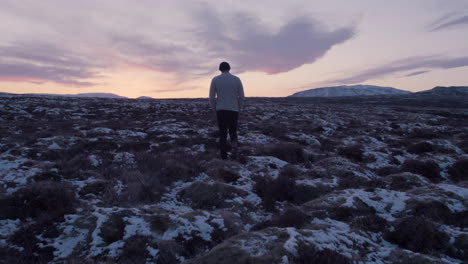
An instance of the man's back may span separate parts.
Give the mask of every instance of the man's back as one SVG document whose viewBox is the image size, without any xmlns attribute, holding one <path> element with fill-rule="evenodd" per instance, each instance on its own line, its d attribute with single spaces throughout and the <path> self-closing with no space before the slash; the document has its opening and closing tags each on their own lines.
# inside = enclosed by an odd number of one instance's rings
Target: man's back
<svg viewBox="0 0 468 264">
<path fill-rule="evenodd" d="M 223 73 L 213 78 L 210 88 L 210 102 L 213 109 L 220 110 L 227 110 L 239 112 L 242 107 L 244 97 L 244 93 L 242 83 L 238 77 L 233 75 L 228 72 L 223 72 Z"/>
</svg>

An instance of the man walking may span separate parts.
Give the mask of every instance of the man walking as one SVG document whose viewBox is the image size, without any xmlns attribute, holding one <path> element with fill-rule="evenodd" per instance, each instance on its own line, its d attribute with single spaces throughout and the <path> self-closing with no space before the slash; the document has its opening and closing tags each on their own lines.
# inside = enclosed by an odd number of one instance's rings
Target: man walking
<svg viewBox="0 0 468 264">
<path fill-rule="evenodd" d="M 229 73 L 230 69 L 230 65 L 226 62 L 222 62 L 219 66 L 221 74 L 213 78 L 211 83 L 209 96 L 212 109 L 216 111 L 217 119 L 220 135 L 220 153 L 222 159 L 227 159 L 227 135 L 229 130 L 229 136 L 230 136 L 232 151 L 232 158 L 237 159 L 238 144 L 237 135 L 237 125 L 239 112 L 242 108 L 244 97 L 244 93 L 241 80 L 236 76 Z"/>
</svg>

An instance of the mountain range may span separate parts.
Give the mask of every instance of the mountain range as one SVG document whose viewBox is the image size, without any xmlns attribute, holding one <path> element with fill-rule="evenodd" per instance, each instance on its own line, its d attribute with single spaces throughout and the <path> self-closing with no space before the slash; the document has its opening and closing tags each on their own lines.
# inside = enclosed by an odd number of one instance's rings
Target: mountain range
<svg viewBox="0 0 468 264">
<path fill-rule="evenodd" d="M 399 95 L 412 94 L 412 92 L 391 87 L 384 87 L 372 85 L 354 85 L 350 86 L 345 85 L 341 86 L 325 87 L 304 90 L 293 94 L 287 97 L 338 97 L 361 96 L 386 95 Z M 414 93 L 414 94 L 427 95 L 440 95 L 451 96 L 468 95 L 468 86 L 452 86 L 446 87 L 442 86 L 438 86 L 431 89 Z M 129 99 L 126 97 L 111 93 L 82 93 L 78 94 L 25 94 L 23 95 L 42 96 L 54 96 L 75 97 L 100 98 Z M 152 99 L 155 99 L 151 97 L 145 96 L 141 96 L 135 99 L 141 100 Z M 18 95 L 16 94 L 6 93 L 0 92 L 0 96 L 7 96 Z"/>
<path fill-rule="evenodd" d="M 432 89 L 424 91 L 418 92 L 420 94 L 441 95 L 468 95 L 468 86 L 453 86 L 447 87 L 441 86 L 437 86 Z"/>
<path fill-rule="evenodd" d="M 411 93 L 411 92 L 390 87 L 385 87 L 370 85 L 357 85 L 349 86 L 343 85 L 345 86 L 339 86 L 316 88 L 298 92 L 291 95 L 288 97 L 328 97 L 351 96 L 360 96 L 383 95 L 394 95 L 407 94 Z"/>
</svg>

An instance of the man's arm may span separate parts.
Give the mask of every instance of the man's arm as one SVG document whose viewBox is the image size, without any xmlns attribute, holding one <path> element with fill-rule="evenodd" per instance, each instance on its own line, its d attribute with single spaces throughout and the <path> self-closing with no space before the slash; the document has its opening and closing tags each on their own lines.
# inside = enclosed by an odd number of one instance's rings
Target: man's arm
<svg viewBox="0 0 468 264">
<path fill-rule="evenodd" d="M 239 111 L 241 111 L 243 107 L 244 101 L 244 91 L 242 83 L 239 77 L 239 82 L 238 95 Z"/>
<path fill-rule="evenodd" d="M 209 98 L 211 108 L 215 111 L 216 109 L 216 89 L 214 81 L 214 79 L 212 79 L 210 87 Z"/>
</svg>

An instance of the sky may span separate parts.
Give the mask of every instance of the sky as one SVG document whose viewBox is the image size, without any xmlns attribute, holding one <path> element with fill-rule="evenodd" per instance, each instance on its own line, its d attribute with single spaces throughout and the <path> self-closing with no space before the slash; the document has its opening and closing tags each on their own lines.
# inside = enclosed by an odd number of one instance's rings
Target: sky
<svg viewBox="0 0 468 264">
<path fill-rule="evenodd" d="M 231 64 L 231 73 L 240 77 L 243 83 L 246 96 L 280 97 L 303 90 L 329 86 L 363 84 L 386 86 L 412 91 L 426 90 L 438 86 L 468 85 L 468 1 L 464 0 L 322 0 L 203 1 L 97 0 L 66 1 L 62 0 L 0 0 L 0 92 L 72 94 L 83 93 L 112 93 L 133 98 L 144 96 L 159 98 L 184 98 L 207 97 L 211 79 L 218 74 L 219 62 L 226 61 Z"/>
</svg>

